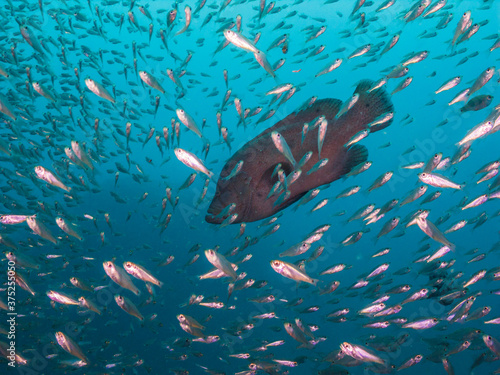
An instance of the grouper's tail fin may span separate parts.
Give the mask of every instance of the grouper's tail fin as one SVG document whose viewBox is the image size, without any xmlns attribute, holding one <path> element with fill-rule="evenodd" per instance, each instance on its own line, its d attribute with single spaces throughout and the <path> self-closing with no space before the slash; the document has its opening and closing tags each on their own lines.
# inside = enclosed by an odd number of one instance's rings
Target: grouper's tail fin
<svg viewBox="0 0 500 375">
<path fill-rule="evenodd" d="M 355 92 L 359 94 L 359 99 L 347 115 L 351 114 L 355 114 L 354 122 L 356 127 L 360 130 L 364 129 L 369 124 L 382 115 L 393 111 L 393 105 L 390 96 L 386 91 L 383 86 L 373 90 L 375 82 L 368 80 L 362 80 L 357 86 Z M 391 119 L 383 123 L 377 125 L 370 128 L 371 134 L 388 126 L 392 123 L 392 117 Z"/>
</svg>

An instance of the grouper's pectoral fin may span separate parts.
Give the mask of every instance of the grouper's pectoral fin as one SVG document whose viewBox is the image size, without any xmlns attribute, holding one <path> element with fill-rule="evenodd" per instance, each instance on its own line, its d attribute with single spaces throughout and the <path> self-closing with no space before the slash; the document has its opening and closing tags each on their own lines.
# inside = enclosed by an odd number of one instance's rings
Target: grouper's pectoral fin
<svg viewBox="0 0 500 375">
<path fill-rule="evenodd" d="M 293 166 L 287 161 L 281 161 L 281 162 L 271 166 L 266 170 L 262 174 L 258 183 L 254 189 L 254 194 L 260 199 L 267 197 L 274 185 L 278 180 L 277 174 L 273 175 L 278 164 L 280 164 L 283 171 L 284 171 L 285 175 L 289 175 L 293 170 Z M 281 192 L 279 194 L 275 194 L 277 198 Z"/>
<path fill-rule="evenodd" d="M 368 157 L 368 151 L 365 146 L 356 144 L 349 148 L 347 151 L 346 161 L 340 175 L 344 175 L 348 173 L 355 167 L 361 163 L 365 162 Z"/>
<path fill-rule="evenodd" d="M 287 197 L 284 201 L 279 202 L 280 196 L 286 192 L 282 188 L 270 197 L 269 194 L 278 180 L 277 173 L 273 177 L 272 175 L 277 165 L 273 165 L 263 172 L 259 182 L 253 189 L 253 194 L 255 197 L 255 201 L 269 201 L 263 205 L 272 205 L 273 214 L 289 206 L 301 198 L 307 192 L 296 192 Z M 280 163 L 286 177 L 287 176 L 294 171 L 293 167 L 289 162 L 281 160 Z"/>
</svg>

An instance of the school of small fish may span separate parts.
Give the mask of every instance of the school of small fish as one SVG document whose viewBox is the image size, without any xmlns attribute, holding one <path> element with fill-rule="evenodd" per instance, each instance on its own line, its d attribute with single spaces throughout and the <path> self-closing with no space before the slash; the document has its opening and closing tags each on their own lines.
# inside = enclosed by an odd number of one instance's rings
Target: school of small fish
<svg viewBox="0 0 500 375">
<path fill-rule="evenodd" d="M 15 304 L 5 276 L 0 289 L 0 366 L 24 374 L 319 374 L 324 375 L 373 373 L 500 374 L 500 205 L 500 157 L 497 148 L 500 126 L 499 76 L 500 46 L 500 1 L 416 0 L 193 0 L 169 1 L 115 0 L 3 0 L 0 5 L 0 203 L 0 246 L 4 276 L 9 264 L 15 264 Z M 15 361 L 10 360 L 7 313 L 15 310 Z"/>
</svg>

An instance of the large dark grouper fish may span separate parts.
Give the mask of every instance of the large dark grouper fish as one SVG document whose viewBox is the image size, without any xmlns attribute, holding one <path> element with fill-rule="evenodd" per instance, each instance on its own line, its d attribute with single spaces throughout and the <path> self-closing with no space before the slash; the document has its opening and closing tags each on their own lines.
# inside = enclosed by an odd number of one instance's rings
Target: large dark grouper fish
<svg viewBox="0 0 500 375">
<path fill-rule="evenodd" d="M 393 107 L 389 96 L 383 88 L 369 91 L 374 85 L 373 81 L 365 80 L 358 84 L 354 93 L 360 95 L 352 108 L 338 118 L 335 118 L 343 103 L 336 99 L 317 100 L 313 105 L 297 113 L 291 114 L 247 143 L 228 160 L 220 174 L 215 195 L 208 210 L 206 221 L 210 223 L 222 223 L 228 215 L 228 205 L 235 204 L 235 208 L 229 214 L 237 216 L 233 223 L 256 221 L 271 216 L 295 202 L 312 189 L 332 182 L 350 172 L 352 168 L 366 160 L 368 155 L 367 148 L 356 144 L 349 148 L 344 146 L 354 135 L 363 130 L 378 117 L 392 111 Z M 294 167 L 287 157 L 277 149 L 271 136 L 272 132 L 278 132 L 286 141 L 297 163 L 310 150 L 312 155 L 308 162 L 301 167 L 301 176 L 287 188 L 291 192 L 285 201 L 277 201 L 284 192 L 283 189 L 272 197 L 267 198 L 278 178 L 273 172 L 279 162 L 287 177 L 294 171 Z M 318 155 L 318 126 L 308 132 L 302 143 L 302 133 L 305 122 L 312 126 L 315 120 L 323 115 L 328 122 L 327 129 L 320 155 Z M 307 172 L 320 160 L 328 157 L 327 165 L 308 175 Z M 378 131 L 390 125 L 391 120 L 371 127 L 370 132 Z M 240 161 L 244 161 L 240 172 L 228 179 L 226 179 Z"/>
</svg>

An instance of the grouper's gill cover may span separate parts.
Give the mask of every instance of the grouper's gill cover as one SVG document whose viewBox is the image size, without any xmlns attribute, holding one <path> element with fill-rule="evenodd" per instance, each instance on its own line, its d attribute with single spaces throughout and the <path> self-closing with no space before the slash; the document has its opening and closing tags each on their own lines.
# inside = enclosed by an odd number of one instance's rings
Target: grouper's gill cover
<svg viewBox="0 0 500 375">
<path fill-rule="evenodd" d="M 339 118 L 334 119 L 342 104 L 341 100 L 333 99 L 317 100 L 313 105 L 297 113 L 293 113 L 249 141 L 228 160 L 220 174 L 215 195 L 208 210 L 206 221 L 210 223 L 221 223 L 227 216 L 219 215 L 229 204 L 235 203 L 236 207 L 230 214 L 238 213 L 237 219 L 233 223 L 256 221 L 270 216 L 294 203 L 310 190 L 338 179 L 349 172 L 352 168 L 367 160 L 368 153 L 365 147 L 357 144 L 349 148 L 343 147 L 355 134 L 364 129 L 379 116 L 393 110 L 393 106 L 384 88 L 369 91 L 374 83 L 368 79 L 359 83 L 354 92 L 359 94 L 359 99 L 351 109 Z M 283 190 L 267 199 L 269 193 L 278 178 L 275 174 L 271 179 L 275 166 L 280 162 L 287 177 L 294 169 L 287 158 L 276 148 L 271 137 L 273 131 L 279 132 L 288 144 L 295 160 L 300 160 L 306 152 L 311 151 L 312 155 L 308 162 L 303 166 L 301 176 L 292 184 L 287 187 L 290 192 L 289 197 L 281 203 L 275 204 Z M 318 127 L 309 131 L 301 144 L 304 123 L 312 124 L 320 116 L 325 116 L 328 122 L 327 130 L 320 158 L 318 154 Z M 307 175 L 308 171 L 321 159 L 328 158 L 328 163 L 320 170 Z M 235 177 L 225 180 L 240 160 L 244 162 L 241 170 Z M 378 131 L 390 125 L 391 121 L 372 127 L 369 132 Z"/>
</svg>

